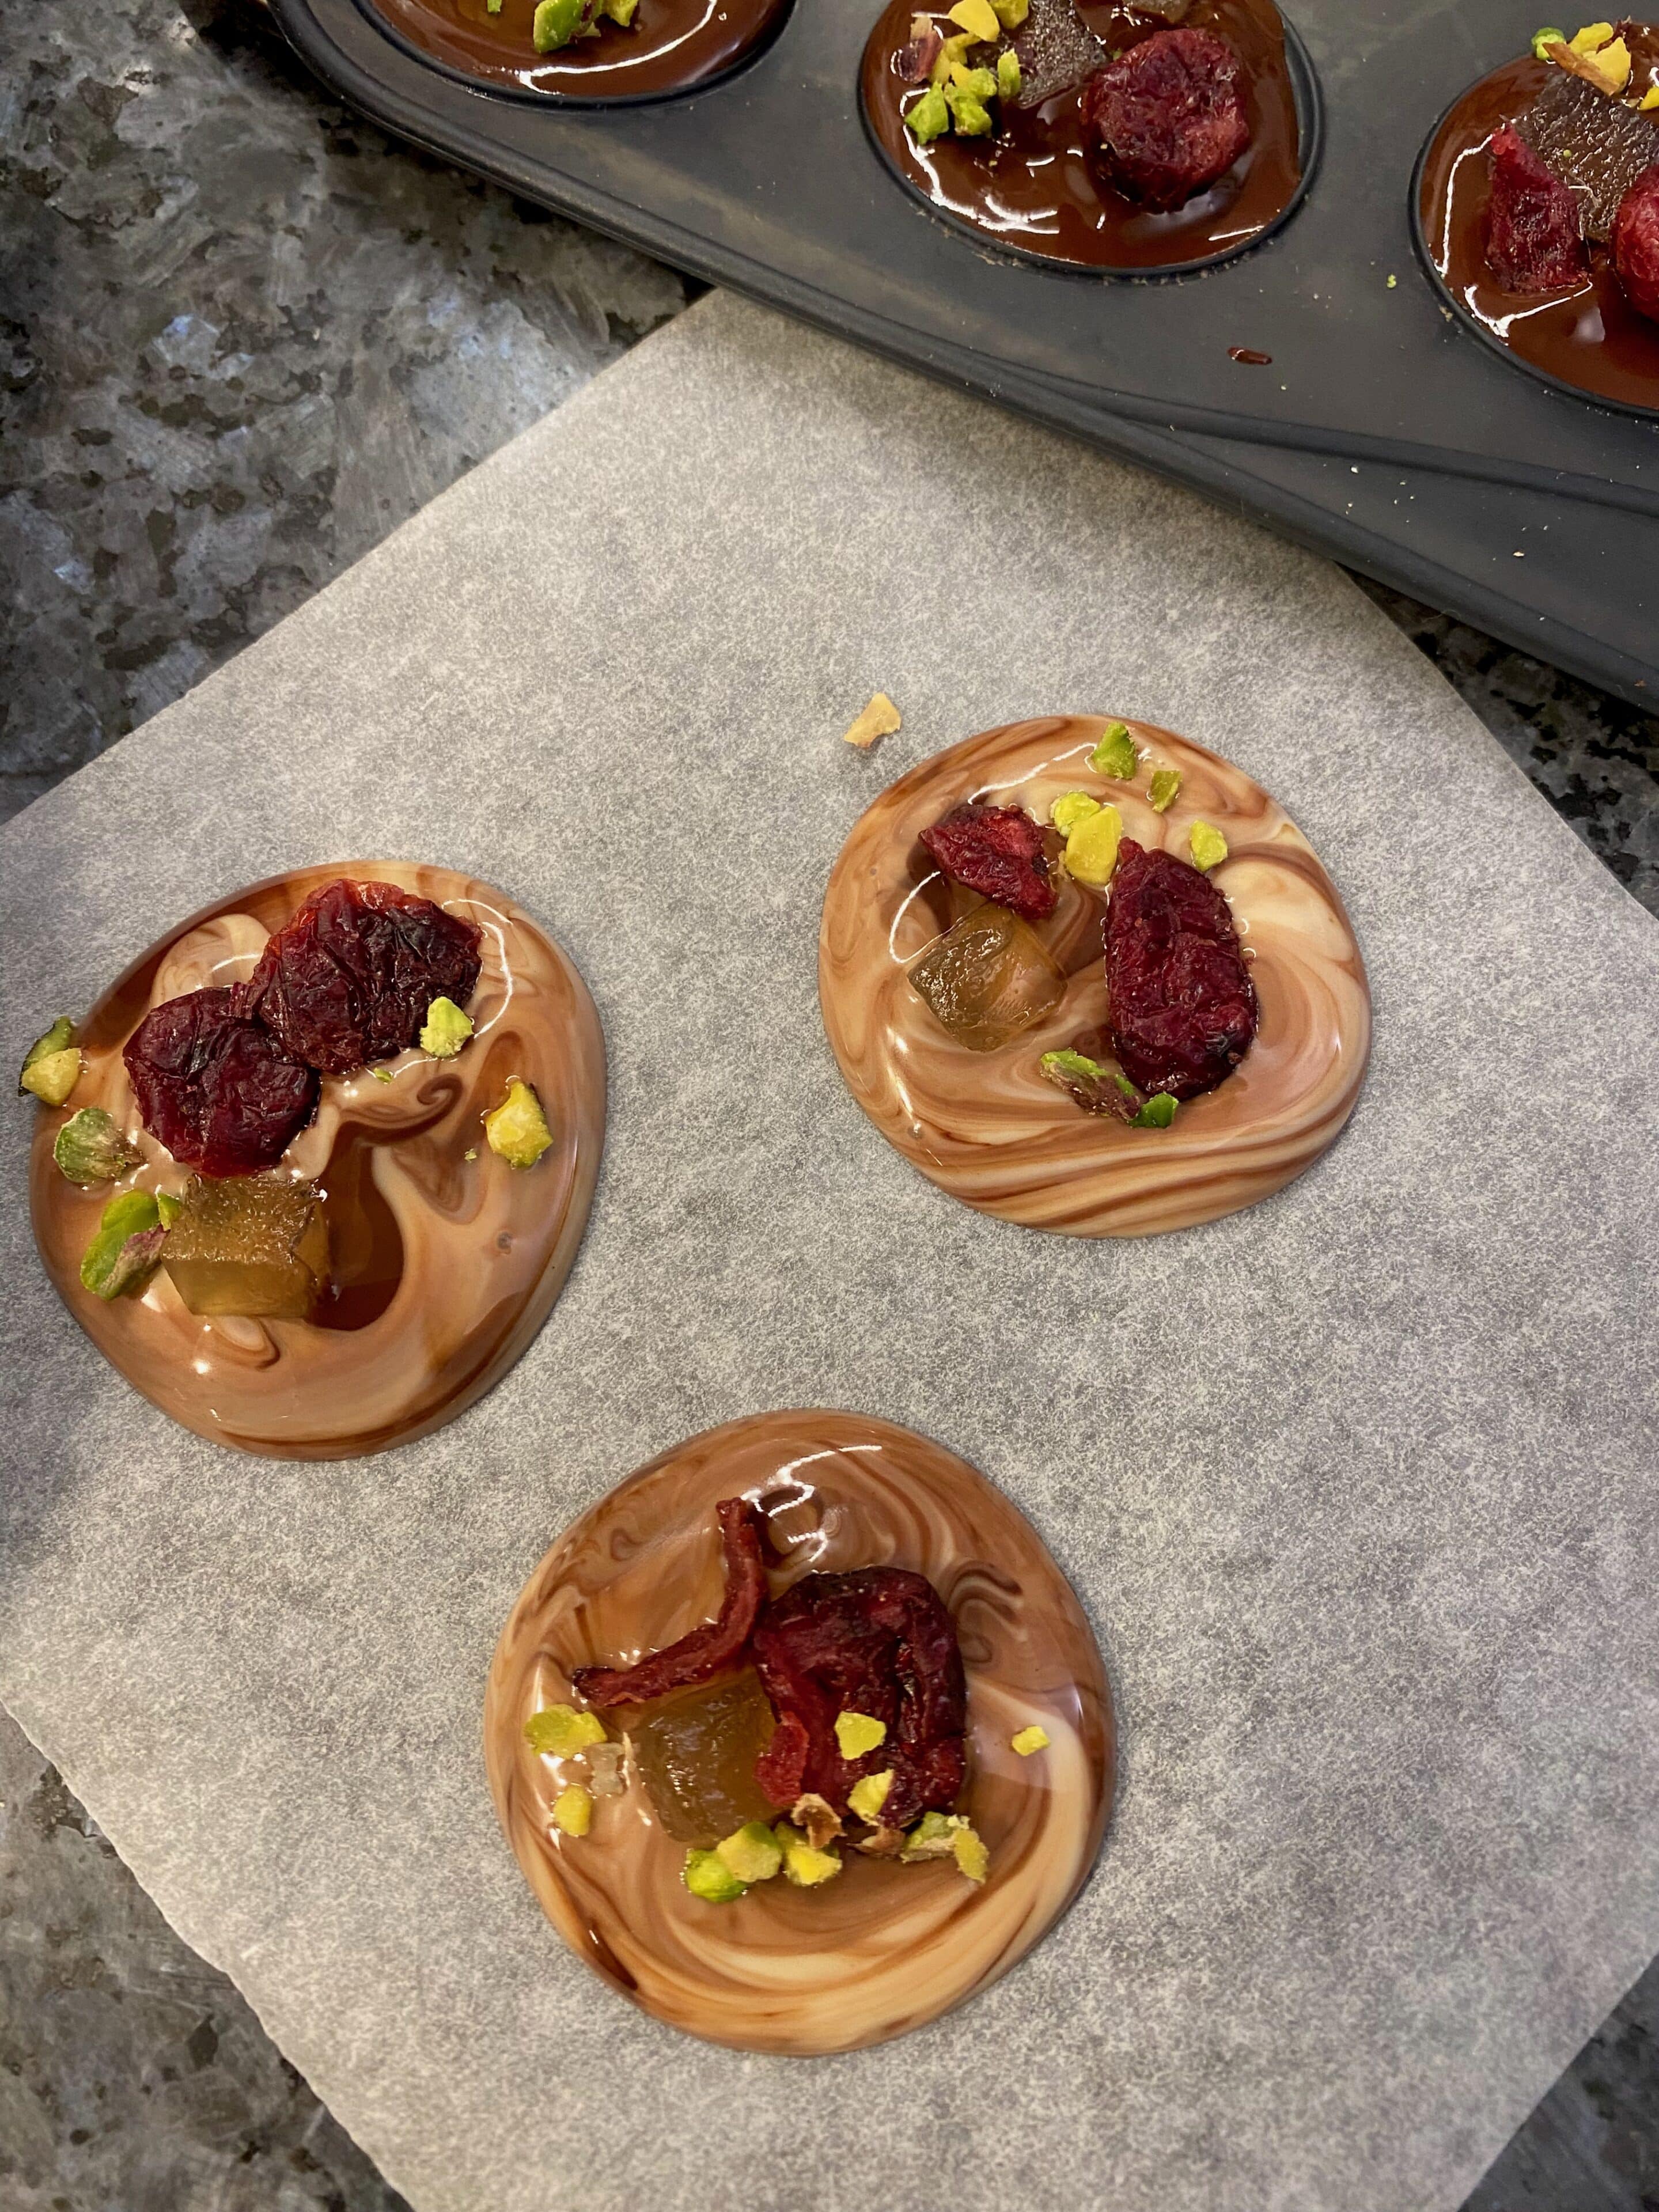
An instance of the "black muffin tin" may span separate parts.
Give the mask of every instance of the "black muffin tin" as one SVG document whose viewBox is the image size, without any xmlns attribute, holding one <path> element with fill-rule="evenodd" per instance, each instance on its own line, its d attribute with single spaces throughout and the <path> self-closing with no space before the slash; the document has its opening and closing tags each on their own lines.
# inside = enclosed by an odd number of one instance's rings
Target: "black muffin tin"
<svg viewBox="0 0 1659 2212">
<path fill-rule="evenodd" d="M 1410 199 L 1418 151 L 1453 97 L 1528 43 L 1536 18 L 1508 0 L 1467 0 L 1431 15 L 1416 0 L 1299 0 L 1294 21 L 1323 90 L 1323 155 L 1300 210 L 1268 240 L 1220 265 L 1185 276 L 1118 278 L 1015 258 L 933 215 L 894 174 L 866 134 L 857 92 L 860 60 L 880 0 L 799 0 L 771 44 L 723 81 L 680 98 L 599 105 L 494 93 L 430 64 L 387 33 L 367 0 L 271 0 L 284 33 L 326 84 L 392 131 L 666 260 L 1200 488 L 1239 511 L 1647 706 L 1659 696 L 1659 424 L 1545 386 L 1455 320 L 1419 264 Z M 1233 347 L 1270 353 L 1269 367 L 1236 363 Z M 1320 128 L 1304 89 L 1304 136 Z"/>
</svg>

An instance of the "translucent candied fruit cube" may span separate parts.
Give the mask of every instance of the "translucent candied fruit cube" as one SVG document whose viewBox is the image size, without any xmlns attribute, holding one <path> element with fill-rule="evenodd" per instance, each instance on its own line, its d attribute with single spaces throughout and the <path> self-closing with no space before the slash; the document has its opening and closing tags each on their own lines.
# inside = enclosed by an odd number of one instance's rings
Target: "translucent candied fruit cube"
<svg viewBox="0 0 1659 2212">
<path fill-rule="evenodd" d="M 1058 1004 L 1065 990 L 1065 975 L 1036 933 L 1012 911 L 988 902 L 959 920 L 908 969 L 909 981 L 945 1030 L 968 1049 L 986 1054 L 1006 1043 Z"/>
<path fill-rule="evenodd" d="M 772 1714 L 756 1677 L 747 1673 L 734 1682 L 681 1692 L 629 1720 L 628 1734 L 635 1764 L 659 1817 L 671 1836 L 687 1844 L 711 1844 L 755 1820 L 768 1820 L 775 1814 L 754 1779 L 754 1765 L 773 1731 Z"/>
<path fill-rule="evenodd" d="M 313 1182 L 258 1176 L 193 1180 L 163 1247 L 163 1263 L 186 1308 L 198 1316 L 295 1320 L 307 1318 L 329 1275 L 329 1249 L 322 1194 Z"/>
</svg>

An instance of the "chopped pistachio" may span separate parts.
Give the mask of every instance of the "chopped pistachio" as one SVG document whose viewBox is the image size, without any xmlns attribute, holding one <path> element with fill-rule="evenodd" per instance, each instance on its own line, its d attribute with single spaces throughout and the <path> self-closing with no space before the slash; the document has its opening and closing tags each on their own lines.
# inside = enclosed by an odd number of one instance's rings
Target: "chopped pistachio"
<svg viewBox="0 0 1659 2212">
<path fill-rule="evenodd" d="M 27 1050 L 20 1073 L 19 1087 L 20 1096 L 27 1088 L 21 1079 L 38 1063 L 68 1048 L 73 1042 L 74 1026 L 70 1017 L 58 1017 L 47 1030 L 36 1039 Z"/>
<path fill-rule="evenodd" d="M 771 1879 L 776 1875 L 783 1864 L 783 1850 L 769 1827 L 763 1821 L 752 1820 L 715 1845 L 715 1854 L 731 1874 L 746 1886 Z"/>
<path fill-rule="evenodd" d="M 1127 1121 L 1141 1104 L 1141 1094 L 1120 1071 L 1069 1048 L 1044 1054 L 1038 1063 L 1042 1075 L 1067 1092 L 1075 1103 L 1091 1113 L 1109 1114 Z"/>
<path fill-rule="evenodd" d="M 855 1759 L 878 1747 L 884 1741 L 888 1733 L 886 1724 L 879 1719 L 852 1711 L 844 1711 L 836 1717 L 834 1726 L 842 1756 L 846 1760 Z"/>
<path fill-rule="evenodd" d="M 476 1162 L 478 1157 L 477 1148 L 475 1146 L 467 1148 L 463 1156 L 465 1161 L 470 1163 Z"/>
<path fill-rule="evenodd" d="M 450 999 L 441 996 L 434 1000 L 428 1006 L 426 1023 L 418 1035 L 421 1049 L 433 1058 L 446 1059 L 455 1057 L 473 1034 L 474 1024 L 469 1016 Z"/>
<path fill-rule="evenodd" d="M 1077 824 L 1101 811 L 1101 801 L 1079 790 L 1065 793 L 1053 803 L 1049 818 L 1062 836 L 1067 836 Z"/>
<path fill-rule="evenodd" d="M 1534 33 L 1531 42 L 1532 53 L 1540 61 L 1547 61 L 1551 58 L 1550 49 L 1553 45 L 1567 43 L 1565 31 L 1553 26 L 1539 29 Z"/>
<path fill-rule="evenodd" d="M 99 1228 L 85 1249 L 79 1270 L 83 1287 L 108 1300 L 152 1269 L 160 1255 L 160 1211 L 155 1196 L 147 1191 L 133 1190 L 116 1194 L 104 1207 Z M 135 1243 L 140 1247 L 137 1253 L 127 1250 Z"/>
<path fill-rule="evenodd" d="M 744 1894 L 747 1885 L 732 1872 L 714 1850 L 688 1849 L 682 1879 L 690 1894 L 709 1903 L 732 1902 Z"/>
<path fill-rule="evenodd" d="M 1000 98 L 1011 100 L 1017 99 L 1023 87 L 1023 75 L 1018 54 L 1010 47 L 999 55 L 996 64 L 997 89 Z"/>
<path fill-rule="evenodd" d="M 1620 37 L 1601 47 L 1592 57 L 1595 66 L 1614 96 L 1623 92 L 1629 82 L 1632 69 L 1632 59 L 1626 41 Z"/>
<path fill-rule="evenodd" d="M 908 1833 L 901 1856 L 905 1863 L 952 1856 L 955 1833 L 968 1825 L 963 1817 L 928 1810 Z"/>
<path fill-rule="evenodd" d="M 586 1747 L 584 1755 L 592 1791 L 596 1796 L 611 1797 L 623 1794 L 625 1784 L 623 1771 L 625 1754 L 623 1745 L 608 1740 Z"/>
<path fill-rule="evenodd" d="M 1227 859 L 1230 849 L 1224 834 L 1212 825 L 1198 820 L 1192 826 L 1189 835 L 1189 845 L 1194 866 L 1206 872 Z"/>
<path fill-rule="evenodd" d="M 1582 55 L 1595 53 L 1613 38 L 1613 25 L 1609 21 L 1599 21 L 1581 27 L 1567 43 L 1572 52 Z"/>
<path fill-rule="evenodd" d="M 967 33 L 959 33 L 943 40 L 930 69 L 930 84 L 941 89 L 955 68 L 962 65 L 968 48 L 973 42 Z"/>
<path fill-rule="evenodd" d="M 383 1067 L 377 1066 L 370 1070 L 373 1079 L 384 1085 L 390 1085 L 395 1081 L 392 1073 Z"/>
<path fill-rule="evenodd" d="M 993 42 L 999 37 L 1002 26 L 989 0 L 956 0 L 948 12 L 948 18 L 977 43 Z"/>
<path fill-rule="evenodd" d="M 951 1838 L 951 1850 L 959 1872 L 974 1883 L 983 1883 L 988 1873 L 988 1850 L 972 1826 L 965 1824 Z"/>
<path fill-rule="evenodd" d="M 55 1107 L 65 1103 L 79 1079 L 82 1066 L 82 1054 L 77 1048 L 71 1047 L 40 1058 L 27 1067 L 20 1079 L 20 1091 L 31 1093 L 46 1105 Z"/>
<path fill-rule="evenodd" d="M 169 1193 L 160 1192 L 155 1194 L 161 1225 L 169 1229 L 183 1210 L 183 1200 Z"/>
<path fill-rule="evenodd" d="M 503 4 L 503 0 L 486 0 L 486 5 L 487 12 L 492 15 L 500 14 Z"/>
<path fill-rule="evenodd" d="M 848 1794 L 849 1808 L 860 1819 L 872 1826 L 878 1825 L 880 1813 L 890 1793 L 894 1777 L 894 1770 L 890 1770 L 862 1777 L 853 1785 Z"/>
<path fill-rule="evenodd" d="M 877 692 L 844 733 L 844 742 L 861 750 L 868 750 L 881 738 L 898 732 L 902 726 L 902 716 L 892 701 L 884 692 Z"/>
<path fill-rule="evenodd" d="M 813 1847 L 807 1839 L 787 1822 L 779 1822 L 773 1832 L 782 1853 L 782 1869 L 785 1879 L 793 1886 L 804 1887 L 817 1887 L 839 1875 L 843 1864 L 839 1854 Z"/>
<path fill-rule="evenodd" d="M 532 1168 L 553 1141 L 539 1097 L 532 1086 L 514 1078 L 501 1104 L 483 1117 L 489 1147 L 517 1170 Z"/>
<path fill-rule="evenodd" d="M 606 1731 L 595 1713 L 578 1711 L 565 1703 L 542 1709 L 532 1715 L 525 1724 L 524 1737 L 536 1753 L 559 1759 L 572 1758 L 589 1746 L 606 1741 Z"/>
<path fill-rule="evenodd" d="M 1149 789 L 1149 801 L 1154 811 L 1161 814 L 1167 811 L 1181 790 L 1182 781 L 1181 771 L 1164 767 L 1156 770 L 1151 779 Z"/>
<path fill-rule="evenodd" d="M 823 1850 L 842 1832 L 842 1822 L 833 1807 L 818 1793 L 805 1792 L 799 1796 L 790 1811 L 789 1823 L 803 1832 L 808 1844 L 815 1850 Z"/>
<path fill-rule="evenodd" d="M 565 1834 L 578 1838 L 586 1836 L 591 1826 L 593 1800 L 589 1791 L 580 1784 L 571 1784 L 563 1790 L 555 1802 L 552 1812 L 554 1824 Z"/>
<path fill-rule="evenodd" d="M 1167 1128 L 1175 1121 L 1178 1102 L 1170 1093 L 1160 1092 L 1148 1098 L 1133 1117 L 1131 1127 Z"/>
<path fill-rule="evenodd" d="M 1659 109 L 1659 83 L 1655 83 L 1644 94 L 1639 103 L 1639 111 L 1644 112 Z"/>
<path fill-rule="evenodd" d="M 607 16 L 620 27 L 627 28 L 630 26 L 636 9 L 637 0 L 603 0 L 599 13 Z"/>
<path fill-rule="evenodd" d="M 1017 1732 L 1011 1739 L 1011 1747 L 1021 1758 L 1028 1758 L 1038 1752 L 1049 1747 L 1050 1740 L 1046 1730 L 1040 1724 L 1032 1723 Z"/>
<path fill-rule="evenodd" d="M 569 43 L 580 27 L 584 13 L 583 0 L 539 0 L 534 12 L 532 28 L 532 44 L 538 52 L 553 52 Z"/>
<path fill-rule="evenodd" d="M 1122 824 L 1119 809 L 1108 804 L 1075 826 L 1068 835 L 1064 858 L 1066 868 L 1077 880 L 1095 887 L 1103 887 L 1110 879 L 1116 866 Z"/>
<path fill-rule="evenodd" d="M 1000 25 L 1005 31 L 1011 33 L 1017 31 L 1025 21 L 1029 14 L 1030 0 L 991 0 L 991 4 Z"/>
<path fill-rule="evenodd" d="M 19 1094 L 32 1094 L 49 1106 L 64 1104 L 78 1079 L 82 1067 L 82 1055 L 73 1045 L 74 1026 L 69 1017 L 59 1017 L 29 1048 L 20 1072 Z"/>
<path fill-rule="evenodd" d="M 1109 725 L 1090 757 L 1090 765 L 1097 773 L 1112 780 L 1128 781 L 1136 775 L 1139 763 L 1139 755 L 1128 726 L 1121 721 L 1114 721 Z"/>
<path fill-rule="evenodd" d="M 904 124 L 919 143 L 927 143 L 949 131 L 951 125 L 951 114 L 944 92 L 939 86 L 931 86 L 904 113 Z"/>
<path fill-rule="evenodd" d="M 58 1130 L 52 1151 L 55 1162 L 68 1181 L 83 1186 L 112 1179 L 139 1162 L 139 1154 L 127 1145 L 110 1115 L 102 1108 L 88 1107 L 78 1110 Z"/>
<path fill-rule="evenodd" d="M 986 101 L 996 95 L 995 76 L 988 70 L 968 70 L 958 66 L 943 90 L 956 135 L 967 137 L 990 134 L 995 123 Z"/>
</svg>

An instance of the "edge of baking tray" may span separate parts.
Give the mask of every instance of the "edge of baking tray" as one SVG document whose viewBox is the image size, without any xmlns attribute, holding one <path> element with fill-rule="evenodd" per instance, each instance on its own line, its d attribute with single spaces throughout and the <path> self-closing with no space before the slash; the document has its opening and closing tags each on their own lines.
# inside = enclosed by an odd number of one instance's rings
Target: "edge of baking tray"
<svg viewBox="0 0 1659 2212">
<path fill-rule="evenodd" d="M 589 225 L 711 283 L 725 285 L 840 337 L 850 337 L 896 363 L 993 400 L 1012 411 L 1200 489 L 1324 557 L 1335 559 L 1436 608 L 1455 608 L 1495 636 L 1650 711 L 1659 703 L 1659 665 L 1605 645 L 1440 562 L 1415 555 L 1279 484 L 1269 484 L 1215 447 L 1250 446 L 1248 430 L 1221 428 L 1170 434 L 1036 382 L 1023 389 L 1017 372 L 945 340 L 921 340 L 852 302 L 596 188 L 547 161 L 526 161 L 465 123 L 445 117 L 362 67 L 337 45 L 305 0 L 269 0 L 271 15 L 298 56 L 330 89 L 390 132 L 530 200 Z M 480 88 L 470 88 L 485 116 L 494 103 Z M 562 103 L 547 102 L 550 122 Z"/>
</svg>

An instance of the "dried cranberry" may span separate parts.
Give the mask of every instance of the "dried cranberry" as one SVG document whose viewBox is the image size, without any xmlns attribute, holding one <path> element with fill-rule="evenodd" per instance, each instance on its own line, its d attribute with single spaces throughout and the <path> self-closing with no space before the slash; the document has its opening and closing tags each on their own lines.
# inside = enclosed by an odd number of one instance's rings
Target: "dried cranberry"
<svg viewBox="0 0 1659 2212">
<path fill-rule="evenodd" d="M 1258 1003 L 1227 900 L 1204 873 L 1168 852 L 1146 850 L 1128 837 L 1121 843 L 1105 927 L 1105 963 L 1112 1043 L 1127 1075 L 1145 1091 L 1188 1098 L 1217 1087 L 1238 1063 L 1256 1034 Z"/>
<path fill-rule="evenodd" d="M 673 1691 L 707 1682 L 742 1660 L 767 1590 L 760 1517 L 755 1507 L 741 1497 L 723 1501 L 717 1506 L 726 1584 L 719 1615 L 661 1650 L 626 1668 L 588 1667 L 577 1669 L 571 1679 L 579 1694 L 596 1704 L 607 1707 L 643 1704 Z"/>
<path fill-rule="evenodd" d="M 1642 315 L 1659 320 L 1659 163 L 1642 173 L 1621 201 L 1613 224 L 1611 243 L 1614 268 L 1631 305 Z"/>
<path fill-rule="evenodd" d="M 1024 810 L 968 804 L 957 808 L 921 833 L 921 842 L 939 866 L 952 878 L 1030 921 L 1045 919 L 1054 912 L 1058 896 L 1049 874 L 1042 827 Z"/>
<path fill-rule="evenodd" d="M 246 990 L 246 1006 L 271 1029 L 291 1055 L 326 1073 L 342 1073 L 369 1061 L 392 1056 L 414 1044 L 432 1000 L 443 995 L 464 1006 L 477 982 L 481 933 L 476 927 L 425 899 L 385 883 L 341 880 L 316 893 L 268 943 Z"/>
<path fill-rule="evenodd" d="M 1504 289 L 1521 295 L 1539 293 L 1576 283 L 1584 273 L 1587 259 L 1575 194 L 1514 129 L 1504 127 L 1494 133 L 1491 144 L 1491 188 L 1487 219 L 1487 259 L 1495 278 Z"/>
<path fill-rule="evenodd" d="M 884 1826 L 905 1827 L 926 1809 L 949 1809 L 965 1780 L 965 1680 L 953 1622 L 936 1591 L 922 1575 L 888 1566 L 807 1576 L 764 1609 L 752 1637 L 756 1668 L 779 1725 L 756 1768 L 757 1781 L 773 1803 L 790 1807 L 803 1792 L 815 1792 L 843 1814 L 853 1784 L 863 1774 L 891 1770 L 893 1778 L 880 1815 Z M 845 1711 L 884 1721 L 888 1735 L 877 1750 L 848 1762 L 841 1754 L 834 1722 Z"/>
<path fill-rule="evenodd" d="M 124 1048 L 124 1060 L 146 1129 L 179 1162 L 214 1178 L 249 1175 L 273 1165 L 314 1113 L 319 1084 L 313 1069 L 289 1056 L 270 1032 L 243 1011 L 239 990 L 206 988 L 163 1003 L 148 1014 Z"/>
<path fill-rule="evenodd" d="M 1239 56 L 1229 41 L 1208 31 L 1184 28 L 1159 31 L 1129 49 L 1086 83 L 1081 100 L 1085 132 L 1098 142 L 1099 159 L 1113 182 L 1126 196 L 1154 210 L 1172 210 L 1223 175 L 1246 150 L 1251 134 L 1239 87 Z"/>
</svg>

